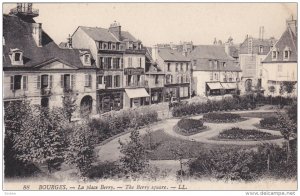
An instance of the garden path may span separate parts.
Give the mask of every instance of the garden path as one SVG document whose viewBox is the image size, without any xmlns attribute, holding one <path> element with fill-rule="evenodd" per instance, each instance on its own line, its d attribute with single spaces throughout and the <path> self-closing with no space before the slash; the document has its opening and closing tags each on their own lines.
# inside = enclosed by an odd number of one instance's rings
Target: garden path
<svg viewBox="0 0 300 196">
<path fill-rule="evenodd" d="M 181 119 L 171 118 L 172 119 L 167 119 L 159 122 L 151 127 L 153 132 L 159 129 L 163 129 L 166 133 L 174 137 L 177 137 L 183 139 L 188 140 L 205 143 L 217 144 L 240 145 L 258 145 L 264 143 L 273 143 L 281 145 L 284 139 L 269 140 L 259 141 L 225 141 L 211 140 L 209 139 L 218 135 L 220 131 L 234 127 L 237 127 L 245 129 L 258 129 L 253 125 L 259 123 L 260 118 L 251 118 L 247 120 L 235 123 L 222 123 L 218 124 L 214 123 L 205 123 L 205 125 L 209 127 L 209 130 L 201 133 L 196 134 L 192 136 L 184 136 L 177 133 L 173 131 L 173 126 Z M 106 143 L 106 144 L 96 147 L 95 150 L 97 152 L 98 160 L 102 162 L 107 161 L 114 161 L 118 160 L 121 154 L 119 147 L 119 140 L 125 142 L 123 141 L 129 140 L 130 133 L 127 133 Z M 261 131 L 268 132 L 275 135 L 280 135 L 279 131 L 268 130 L 264 129 L 260 129 Z M 140 129 L 140 135 L 146 134 L 145 128 Z M 203 117 L 203 115 L 197 115 L 190 118 L 198 119 Z M 268 112 L 265 110 L 254 110 L 253 112 Z M 244 113 L 250 111 L 235 111 L 234 113 Z M 269 112 L 274 112 L 273 110 Z"/>
</svg>

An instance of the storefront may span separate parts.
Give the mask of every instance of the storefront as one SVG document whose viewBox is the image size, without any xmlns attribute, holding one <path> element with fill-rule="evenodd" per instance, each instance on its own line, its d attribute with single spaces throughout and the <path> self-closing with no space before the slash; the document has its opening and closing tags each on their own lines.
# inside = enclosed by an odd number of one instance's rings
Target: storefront
<svg viewBox="0 0 300 196">
<path fill-rule="evenodd" d="M 183 84 L 179 86 L 176 83 L 176 86 L 170 85 L 166 85 L 164 91 L 164 95 L 165 101 L 170 101 L 171 97 L 179 98 L 180 99 L 184 99 L 189 98 L 190 94 L 190 89 L 189 84 Z"/>
<path fill-rule="evenodd" d="M 151 88 L 151 90 L 147 89 L 148 94 L 149 93 L 151 101 L 151 104 L 154 104 L 163 102 L 163 88 Z"/>
<path fill-rule="evenodd" d="M 133 108 L 145 105 L 147 105 L 147 102 L 149 102 L 149 99 L 150 97 L 145 88 L 136 88 L 132 89 L 125 89 L 124 96 L 124 108 Z"/>
<path fill-rule="evenodd" d="M 213 96 L 222 95 L 222 94 L 224 91 L 224 89 L 220 82 L 207 82 L 206 85 L 206 96 Z"/>
<path fill-rule="evenodd" d="M 236 94 L 237 90 L 236 92 L 237 88 L 237 84 L 236 83 L 232 83 L 232 82 L 230 83 L 221 83 L 221 84 L 224 89 L 224 93 L 227 94 Z"/>
<path fill-rule="evenodd" d="M 105 91 L 101 90 L 98 90 L 97 93 L 97 113 L 102 113 L 107 112 L 113 110 L 119 110 L 123 108 L 123 90 L 110 90 L 106 89 Z"/>
</svg>

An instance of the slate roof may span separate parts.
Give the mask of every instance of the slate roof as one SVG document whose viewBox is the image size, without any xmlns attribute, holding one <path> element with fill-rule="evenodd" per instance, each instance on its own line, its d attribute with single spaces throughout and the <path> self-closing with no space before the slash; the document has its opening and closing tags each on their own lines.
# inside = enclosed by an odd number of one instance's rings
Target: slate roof
<svg viewBox="0 0 300 196">
<path fill-rule="evenodd" d="M 178 51 L 166 48 L 159 48 L 158 51 L 158 55 L 165 61 L 170 61 L 175 62 L 179 61 L 184 62 L 189 62 L 190 60 L 190 59 L 186 57 L 179 52 Z"/>
<path fill-rule="evenodd" d="M 270 47 L 276 42 L 276 40 L 272 38 L 268 39 L 264 39 L 252 38 L 252 53 L 254 54 L 258 54 L 259 52 L 259 47 L 262 46 L 263 46 L 263 52 L 260 54 L 265 55 L 270 51 Z M 248 39 L 250 38 L 246 38 L 242 44 L 240 46 L 240 54 L 248 54 Z"/>
<path fill-rule="evenodd" d="M 138 41 L 133 35 L 126 31 L 121 31 L 121 40 L 118 40 L 117 37 L 112 34 L 108 29 L 97 27 L 90 27 L 80 26 L 77 28 L 81 28 L 89 37 L 95 41 L 113 42 L 128 41 L 136 42 Z"/>
<path fill-rule="evenodd" d="M 80 59 L 80 53 L 78 49 L 61 49 L 51 38 L 46 32 L 42 31 L 42 46 L 38 47 L 31 33 L 32 31 L 31 23 L 28 23 L 20 19 L 19 17 L 11 15 L 3 15 L 3 33 L 5 44 L 3 47 L 3 67 L 20 67 L 24 68 L 29 67 L 31 68 L 36 66 L 45 62 L 51 61 L 53 59 L 59 59 L 78 68 L 88 68 L 95 67 L 94 60 L 91 67 L 83 66 L 83 65 Z M 23 51 L 23 59 L 24 65 L 11 65 L 11 61 L 9 55 L 10 50 L 17 48 Z"/>
<path fill-rule="evenodd" d="M 216 68 L 213 66 L 210 67 L 209 62 L 211 60 L 216 60 L 219 62 L 225 62 L 227 66 L 223 67 L 223 66 L 219 64 L 217 70 L 224 71 L 241 71 L 240 67 L 236 64 L 234 62 L 234 58 L 226 54 L 225 50 L 223 46 L 209 45 L 198 45 L 188 56 L 191 60 L 193 62 L 193 66 L 195 71 L 207 71 L 216 70 Z"/>
<path fill-rule="evenodd" d="M 263 63 L 270 62 L 297 62 L 297 37 L 289 27 L 288 27 L 282 35 L 278 41 L 274 46 L 273 48 L 276 48 L 279 53 L 276 61 L 273 61 L 272 58 L 272 52 L 270 51 L 267 56 L 263 61 Z M 291 49 L 290 58 L 287 60 L 283 60 L 284 48 L 288 47 Z"/>
<path fill-rule="evenodd" d="M 165 74 L 162 71 L 162 70 L 159 66 L 153 59 L 151 55 L 152 55 L 152 48 L 150 47 L 146 47 L 146 52 L 145 57 L 146 65 L 145 70 L 146 74 Z"/>
</svg>

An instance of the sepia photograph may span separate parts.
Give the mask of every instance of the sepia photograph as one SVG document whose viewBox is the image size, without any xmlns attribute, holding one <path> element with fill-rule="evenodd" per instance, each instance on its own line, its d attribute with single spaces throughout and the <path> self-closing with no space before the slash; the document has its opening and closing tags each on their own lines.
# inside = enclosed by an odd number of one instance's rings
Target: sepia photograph
<svg viewBox="0 0 300 196">
<path fill-rule="evenodd" d="M 297 97 L 298 87 L 297 50 L 298 2 L 270 2 L 243 3 L 239 2 L 192 3 L 178 2 L 159 3 L 75 2 L 3 2 L 2 7 L 2 135 L 2 190 L 8 195 L 16 195 L 16 191 L 64 191 L 64 195 L 71 191 L 243 191 L 243 195 L 295 195 L 298 189 L 297 150 Z"/>
</svg>

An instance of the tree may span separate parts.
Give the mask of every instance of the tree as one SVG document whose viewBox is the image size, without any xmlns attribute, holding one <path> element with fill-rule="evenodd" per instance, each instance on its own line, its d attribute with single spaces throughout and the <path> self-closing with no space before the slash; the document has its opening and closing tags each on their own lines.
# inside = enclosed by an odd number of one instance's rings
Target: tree
<svg viewBox="0 0 300 196">
<path fill-rule="evenodd" d="M 63 161 L 64 143 L 64 128 L 66 124 L 67 120 L 64 115 L 62 109 L 58 108 L 54 108 L 51 110 L 47 108 L 37 107 L 32 111 L 31 119 L 26 121 L 22 126 L 21 131 L 14 138 L 14 148 L 18 151 L 17 158 L 24 162 L 40 163 L 42 164 L 47 163 L 48 173 L 51 173 L 53 169 L 59 170 L 60 166 Z"/>
<path fill-rule="evenodd" d="M 63 108 L 66 115 L 69 121 L 70 123 L 71 121 L 71 120 L 73 112 L 75 112 L 77 108 L 76 101 L 76 94 L 75 94 L 72 92 L 68 92 L 68 94 L 67 92 L 63 98 Z"/>
<path fill-rule="evenodd" d="M 91 140 L 93 135 L 92 136 L 92 131 L 86 121 L 82 121 L 72 126 L 73 132 L 70 136 L 69 139 L 69 146 L 67 149 L 65 157 L 66 157 L 66 161 L 68 164 L 75 165 L 75 166 L 78 170 L 78 174 L 83 177 L 85 177 L 90 169 L 92 165 L 91 165 L 94 159 L 94 155 L 93 153 L 94 147 Z"/>
<path fill-rule="evenodd" d="M 290 94 L 294 92 L 295 88 L 295 82 L 291 81 L 284 81 L 283 84 L 284 89 L 286 93 L 290 95 Z"/>
<path fill-rule="evenodd" d="M 287 162 L 288 162 L 290 154 L 290 143 L 291 139 L 296 139 L 297 137 L 297 124 L 292 121 L 288 116 L 283 114 L 279 112 L 277 112 L 278 120 L 278 127 L 285 140 L 287 141 Z"/>
<path fill-rule="evenodd" d="M 147 125 L 146 130 L 145 130 L 147 134 L 146 135 L 147 139 L 148 137 L 148 146 L 149 144 L 148 149 L 151 150 L 152 150 L 153 147 L 152 142 L 152 138 L 151 131 L 152 133 L 151 125 Z"/>
<path fill-rule="evenodd" d="M 31 121 L 32 110 L 29 102 L 25 100 L 20 101 L 5 102 L 4 107 L 4 120 L 5 130 L 4 135 L 5 133 L 4 144 L 4 166 L 5 164 L 4 171 L 6 177 L 11 176 L 20 176 L 29 175 L 34 172 L 31 170 L 25 170 L 26 168 L 30 168 L 28 164 L 21 161 L 16 157 L 18 153 L 14 146 L 14 140 L 15 136 L 21 132 L 24 125 L 27 121 Z"/>
<path fill-rule="evenodd" d="M 119 142 L 121 146 L 121 150 L 120 150 L 123 155 L 120 160 L 121 162 L 122 168 L 124 169 L 125 173 L 142 173 L 148 164 L 148 160 L 146 156 L 146 153 L 145 148 L 142 143 L 140 138 L 139 131 L 135 129 L 132 130 L 130 136 L 130 141 L 127 143 L 122 143 L 119 139 Z"/>
<path fill-rule="evenodd" d="M 273 86 L 269 86 L 268 88 L 269 92 L 271 92 L 274 97 L 274 94 L 276 90 L 277 89 Z M 272 104 L 272 95 L 271 97 L 271 106 Z"/>
</svg>

